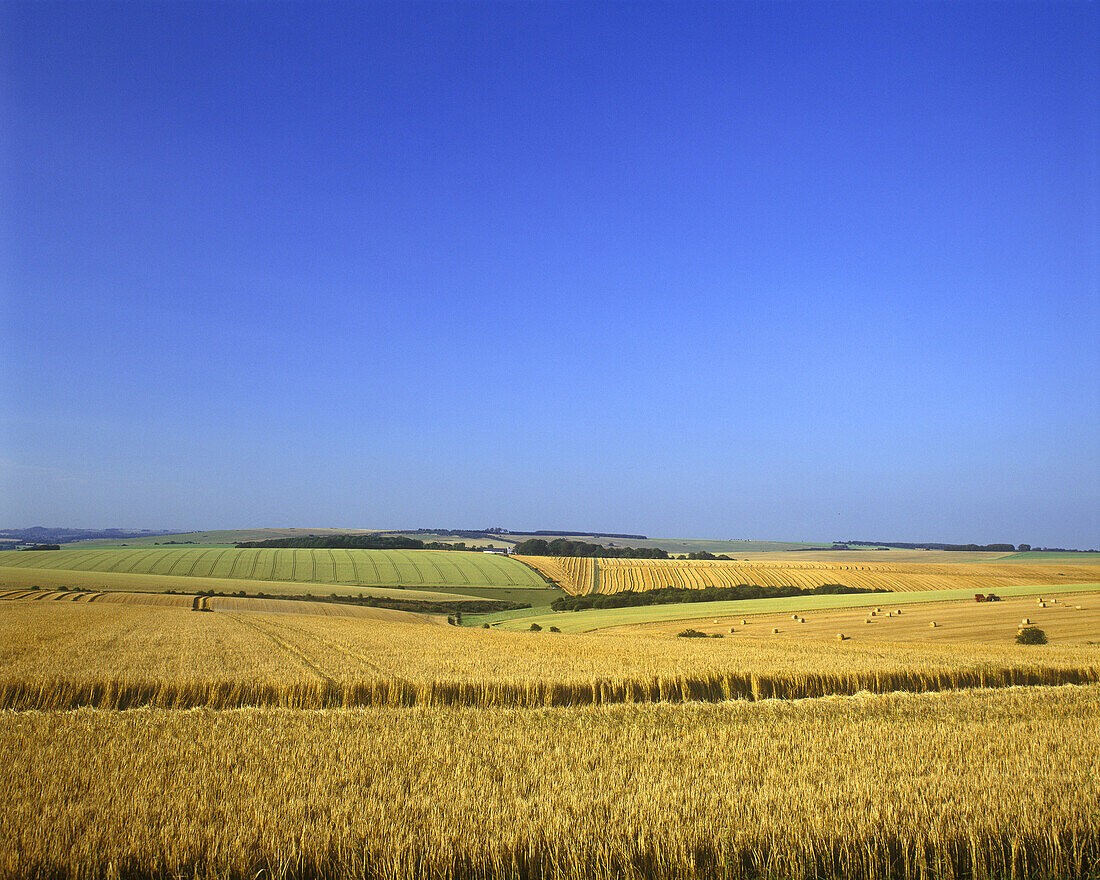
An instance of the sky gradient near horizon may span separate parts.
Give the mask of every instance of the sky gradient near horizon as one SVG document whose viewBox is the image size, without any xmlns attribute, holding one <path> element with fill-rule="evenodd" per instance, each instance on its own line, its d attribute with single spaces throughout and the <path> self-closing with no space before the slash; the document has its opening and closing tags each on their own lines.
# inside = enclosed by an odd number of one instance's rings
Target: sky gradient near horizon
<svg viewBox="0 0 1100 880">
<path fill-rule="evenodd" d="M 179 528 L 294 527 L 487 527 L 599 530 L 666 536 L 789 540 L 878 539 L 1100 547 L 1100 6 L 1092 3 L 202 3 L 6 3 L 0 4 L 0 328 L 0 526 Z"/>
</svg>

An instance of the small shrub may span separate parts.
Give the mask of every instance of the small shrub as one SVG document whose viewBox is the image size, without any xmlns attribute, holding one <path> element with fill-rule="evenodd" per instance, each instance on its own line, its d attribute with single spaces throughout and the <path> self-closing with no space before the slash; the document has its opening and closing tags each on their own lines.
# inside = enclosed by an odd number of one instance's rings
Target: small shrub
<svg viewBox="0 0 1100 880">
<path fill-rule="evenodd" d="M 1047 636 L 1043 630 L 1034 626 L 1026 626 L 1019 629 L 1015 640 L 1017 644 L 1047 644 L 1048 640 Z"/>
<path fill-rule="evenodd" d="M 678 633 L 678 637 L 683 638 L 707 638 L 706 634 L 690 628 Z"/>
<path fill-rule="evenodd" d="M 489 629 L 491 628 L 489 623 L 483 623 L 482 626 L 483 629 Z"/>
<path fill-rule="evenodd" d="M 549 632 L 552 633 L 559 633 L 561 632 L 560 628 L 559 628 L 555 626 L 551 626 L 550 628 L 549 626 Z"/>
<path fill-rule="evenodd" d="M 541 631 L 542 627 L 536 623 L 532 623 L 529 629 L 533 632 Z"/>
<path fill-rule="evenodd" d="M 714 633 L 709 637 L 719 639 L 724 637 L 723 634 L 719 633 Z"/>
</svg>

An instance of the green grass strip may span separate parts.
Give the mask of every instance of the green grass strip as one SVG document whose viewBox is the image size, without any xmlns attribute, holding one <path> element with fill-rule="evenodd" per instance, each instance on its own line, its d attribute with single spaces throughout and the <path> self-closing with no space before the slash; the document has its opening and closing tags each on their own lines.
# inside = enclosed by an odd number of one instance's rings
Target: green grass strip
<svg viewBox="0 0 1100 880">
<path fill-rule="evenodd" d="M 755 614 L 904 605 L 973 599 L 975 589 L 834 595 L 813 595 L 767 599 L 757 599 L 696 603 L 685 603 L 544 614 L 517 618 L 496 624 L 500 629 L 527 630 L 533 622 L 543 627 L 557 626 L 564 632 L 581 633 L 617 626 Z M 1100 583 L 1006 586 L 987 591 L 1004 598 L 1045 594 L 1058 595 L 1069 593 L 1098 591 Z"/>
</svg>

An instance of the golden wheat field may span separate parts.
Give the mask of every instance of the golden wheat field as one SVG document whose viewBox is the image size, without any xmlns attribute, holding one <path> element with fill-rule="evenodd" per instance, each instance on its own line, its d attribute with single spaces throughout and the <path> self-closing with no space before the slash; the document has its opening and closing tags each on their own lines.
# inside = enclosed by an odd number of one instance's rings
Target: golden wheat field
<svg viewBox="0 0 1100 880">
<path fill-rule="evenodd" d="M 387 705 L 542 706 L 624 702 L 788 698 L 889 690 L 926 691 L 968 686 L 1080 683 L 1100 680 L 1100 649 L 1046 645 L 1041 654 L 1006 637 L 1000 644 L 905 645 L 805 642 L 723 639 L 687 640 L 668 635 L 529 633 L 350 618 L 247 612 L 196 613 L 188 609 L 137 605 L 106 605 L 48 601 L 5 603 L 0 621 L 0 709 L 112 707 L 151 704 L 170 707 L 273 705 L 316 707 Z"/>
<path fill-rule="evenodd" d="M 186 606 L 79 600 L 10 592 L 0 612 L 0 878 L 145 880 L 279 878 L 413 880 L 693 878 L 1094 878 L 1100 869 L 1100 647 L 982 643 L 828 642 L 822 639 L 679 639 L 669 631 L 583 635 L 454 627 L 411 613 L 392 620 L 273 612 L 262 600 L 231 600 L 210 614 Z"/>
<path fill-rule="evenodd" d="M 0 784 L 6 803 L 0 814 L 0 876 L 87 877 L 565 878 L 928 878 L 1089 877 L 1100 867 L 1100 689 L 1069 686 L 923 695 L 897 694 L 754 703 L 614 706 L 533 710 L 438 708 L 290 711 L 281 709 L 0 713 Z"/>
<path fill-rule="evenodd" d="M 810 559 L 745 561 L 566 558 L 525 556 L 515 557 L 533 567 L 574 595 L 650 590 L 665 587 L 700 589 L 707 587 L 729 587 L 745 584 L 768 587 L 793 587 L 809 589 L 826 584 L 897 591 L 968 589 L 987 592 L 1013 585 L 1086 583 L 1100 581 L 1100 565 L 1061 564 L 1051 565 L 952 563 L 935 564 L 819 561 Z"/>
</svg>

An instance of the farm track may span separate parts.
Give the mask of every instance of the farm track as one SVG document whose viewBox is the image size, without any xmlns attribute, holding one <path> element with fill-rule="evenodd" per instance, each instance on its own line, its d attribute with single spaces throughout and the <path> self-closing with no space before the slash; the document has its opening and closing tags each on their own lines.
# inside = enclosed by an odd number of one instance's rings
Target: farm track
<svg viewBox="0 0 1100 880">
<path fill-rule="evenodd" d="M 196 567 L 202 559 L 211 553 L 211 550 L 206 550 L 200 552 L 194 559 L 191 566 L 186 573 L 186 576 L 191 576 L 194 574 Z"/>
<path fill-rule="evenodd" d="M 423 573 L 418 566 L 412 565 L 409 559 L 407 551 L 394 551 L 398 556 L 402 563 L 405 569 L 415 572 L 417 579 L 417 585 L 425 585 Z"/>
<path fill-rule="evenodd" d="M 272 642 L 275 646 L 297 658 L 302 665 L 327 684 L 333 684 L 334 680 L 311 660 L 307 654 L 296 646 L 261 624 L 256 619 L 250 619 L 242 615 L 229 612 L 220 612 L 243 627 L 259 633 Z M 207 597 L 203 597 L 203 610 L 210 610 Z"/>
<path fill-rule="evenodd" d="M 139 567 L 146 560 L 157 555 L 157 551 L 150 551 L 143 553 L 134 553 L 128 567 L 124 569 L 124 573 L 128 573 Z"/>
</svg>

